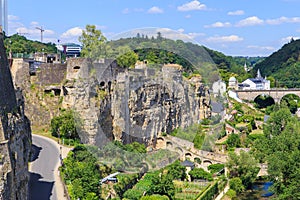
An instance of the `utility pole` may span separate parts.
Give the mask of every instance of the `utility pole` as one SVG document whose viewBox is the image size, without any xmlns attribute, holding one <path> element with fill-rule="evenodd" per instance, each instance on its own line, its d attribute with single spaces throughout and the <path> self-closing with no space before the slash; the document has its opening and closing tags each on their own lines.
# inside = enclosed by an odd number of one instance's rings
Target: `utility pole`
<svg viewBox="0 0 300 200">
<path fill-rule="evenodd" d="M 43 33 L 45 30 L 41 27 L 43 26 L 39 27 L 36 27 L 36 29 L 40 30 L 41 34 L 41 44 L 43 41 Z"/>
</svg>

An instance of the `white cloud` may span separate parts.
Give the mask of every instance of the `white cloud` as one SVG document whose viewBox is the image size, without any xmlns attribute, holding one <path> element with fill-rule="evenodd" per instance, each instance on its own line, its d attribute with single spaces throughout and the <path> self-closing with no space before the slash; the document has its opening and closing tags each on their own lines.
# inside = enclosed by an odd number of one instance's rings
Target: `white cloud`
<svg viewBox="0 0 300 200">
<path fill-rule="evenodd" d="M 26 34 L 33 36 L 41 35 L 41 30 L 37 29 L 40 27 L 30 27 L 28 28 L 24 26 L 22 27 L 20 27 L 16 29 L 16 31 L 17 33 Z M 45 36 L 54 35 L 55 33 L 54 31 L 49 29 L 45 29 L 43 28 L 44 32 L 43 30 L 43 36 Z M 33 23 L 36 24 L 38 25 L 38 23 Z"/>
<path fill-rule="evenodd" d="M 193 17 L 190 15 L 186 15 L 185 18 L 189 19 L 189 18 Z"/>
<path fill-rule="evenodd" d="M 160 14 L 164 12 L 163 9 L 160 8 L 156 6 L 151 7 L 148 11 L 148 13 L 153 14 Z"/>
<path fill-rule="evenodd" d="M 205 4 L 203 4 L 196 0 L 194 0 L 190 2 L 177 7 L 177 10 L 180 11 L 185 11 L 200 10 L 205 10 L 207 8 Z"/>
<path fill-rule="evenodd" d="M 298 37 L 293 36 L 290 36 L 283 38 L 280 40 L 281 44 L 285 44 L 291 41 L 291 39 L 292 39 L 296 40 L 300 38 Z"/>
<path fill-rule="evenodd" d="M 223 22 L 225 23 L 221 22 L 216 22 L 216 23 L 209 25 L 203 26 L 206 28 L 215 28 L 230 27 L 231 25 L 231 23 L 229 22 Z"/>
<path fill-rule="evenodd" d="M 79 27 L 74 27 L 70 29 L 65 32 L 61 35 L 61 38 L 68 39 L 68 38 L 79 37 L 82 33 L 83 29 Z"/>
<path fill-rule="evenodd" d="M 243 15 L 246 13 L 242 10 L 238 10 L 234 11 L 231 11 L 226 14 L 233 16 L 239 15 Z"/>
<path fill-rule="evenodd" d="M 8 21 L 15 21 L 19 20 L 19 17 L 14 15 L 8 15 Z"/>
<path fill-rule="evenodd" d="M 123 15 L 124 14 L 128 14 L 130 12 L 129 8 L 126 8 L 122 10 Z"/>
<path fill-rule="evenodd" d="M 266 20 L 266 23 L 272 25 L 278 25 L 284 23 L 300 23 L 300 17 L 294 17 L 290 18 L 282 16 L 282 17 L 275 19 L 270 19 Z"/>
<path fill-rule="evenodd" d="M 183 33 L 185 31 L 183 30 L 185 29 L 181 28 L 177 30 L 178 32 Z"/>
<path fill-rule="evenodd" d="M 191 32 L 193 33 L 188 33 L 188 36 L 192 38 L 192 39 L 196 39 L 194 38 L 205 36 L 205 34 L 203 33 L 199 33 Z"/>
<path fill-rule="evenodd" d="M 254 45 L 250 45 L 246 47 L 249 49 L 253 49 L 263 51 L 267 50 L 268 51 L 274 51 L 275 49 L 275 47 L 269 46 L 260 46 Z"/>
<path fill-rule="evenodd" d="M 253 17 L 249 17 L 240 21 L 235 25 L 239 27 L 247 26 L 262 25 L 264 22 L 265 21 L 261 19 L 256 16 L 251 16 Z"/>
<path fill-rule="evenodd" d="M 232 42 L 236 42 L 243 41 L 243 38 L 236 35 L 230 35 L 228 36 L 216 36 L 210 37 L 206 39 L 207 42 L 218 43 L 227 42 L 231 43 Z"/>
</svg>

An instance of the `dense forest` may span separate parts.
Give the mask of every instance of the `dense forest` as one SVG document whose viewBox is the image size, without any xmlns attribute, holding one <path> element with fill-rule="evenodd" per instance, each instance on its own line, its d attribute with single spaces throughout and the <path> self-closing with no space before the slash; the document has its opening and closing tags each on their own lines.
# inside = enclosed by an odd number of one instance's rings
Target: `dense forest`
<svg viewBox="0 0 300 200">
<path fill-rule="evenodd" d="M 267 76 L 271 79 L 275 79 L 275 87 L 286 87 L 291 88 L 296 87 L 300 87 L 299 74 L 300 76 L 300 40 L 294 40 L 292 39 L 289 43 L 285 44 L 282 48 L 275 52 L 264 60 L 256 65 L 255 64 L 254 71 L 255 71 L 259 68 L 262 74 Z"/>
</svg>

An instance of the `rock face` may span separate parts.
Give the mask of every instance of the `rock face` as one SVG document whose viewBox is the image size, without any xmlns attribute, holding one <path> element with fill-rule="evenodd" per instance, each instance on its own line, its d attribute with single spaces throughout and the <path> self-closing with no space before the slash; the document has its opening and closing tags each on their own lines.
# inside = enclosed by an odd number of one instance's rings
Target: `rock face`
<svg viewBox="0 0 300 200">
<path fill-rule="evenodd" d="M 29 179 L 28 166 L 29 156 L 31 144 L 31 136 L 30 123 L 24 114 L 24 99 L 20 90 L 15 91 L 13 86 L 11 74 L 9 68 L 8 60 L 7 60 L 3 42 L 3 35 L 0 33 L 0 85 L 1 83 L 0 92 L 0 115 L 1 119 L 0 124 L 0 199 L 27 199 L 28 195 L 28 183 Z"/>
<path fill-rule="evenodd" d="M 65 85 L 66 94 L 63 103 L 63 107 L 73 107 L 79 113 L 84 122 L 80 135 L 83 142 L 92 144 L 101 145 L 107 141 L 115 139 L 127 144 L 136 141 L 149 145 L 155 146 L 157 135 L 163 132 L 169 133 L 176 128 L 180 127 L 184 128 L 206 117 L 210 116 L 210 101 L 208 91 L 209 90 L 202 85 L 200 77 L 194 77 L 190 80 L 186 80 L 182 78 L 181 66 L 164 66 L 157 70 L 148 68 L 125 70 L 119 67 L 113 62 L 108 62 L 100 64 L 94 64 L 87 60 L 81 60 L 78 59 L 68 62 L 67 71 L 67 79 L 69 84 Z"/>
<path fill-rule="evenodd" d="M 108 141 L 119 140 L 125 143 L 136 141 L 149 145 L 156 145 L 156 137 L 162 133 L 169 133 L 176 128 L 188 126 L 210 116 L 210 100 L 208 89 L 201 82 L 201 76 L 196 76 L 189 79 L 183 78 L 181 66 L 177 65 L 168 65 L 151 68 L 144 66 L 139 66 L 135 69 L 126 70 L 118 66 L 116 62 L 111 60 L 104 60 L 100 63 L 94 63 L 90 60 L 85 58 L 70 58 L 65 65 L 51 64 L 41 64 L 37 72 L 28 77 L 30 66 L 26 64 L 13 61 L 13 77 L 16 77 L 15 84 L 25 90 L 27 108 L 25 112 L 29 114 L 33 127 L 49 125 L 52 117 L 59 114 L 59 108 L 69 108 L 75 110 L 79 115 L 81 127 L 77 127 L 82 142 L 101 146 Z M 28 80 L 21 80 L 23 76 Z"/>
</svg>

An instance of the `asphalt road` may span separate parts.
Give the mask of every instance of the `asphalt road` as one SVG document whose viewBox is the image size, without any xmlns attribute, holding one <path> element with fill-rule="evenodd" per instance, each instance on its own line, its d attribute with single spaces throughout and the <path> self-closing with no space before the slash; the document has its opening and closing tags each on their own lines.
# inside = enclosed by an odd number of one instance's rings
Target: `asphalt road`
<svg viewBox="0 0 300 200">
<path fill-rule="evenodd" d="M 31 160 L 32 161 L 30 169 L 29 195 L 29 200 L 57 200 L 57 197 L 54 185 L 55 183 L 54 171 L 59 161 L 59 150 L 53 141 L 34 135 L 32 137 L 33 143 L 32 147 L 33 153 Z"/>
</svg>

